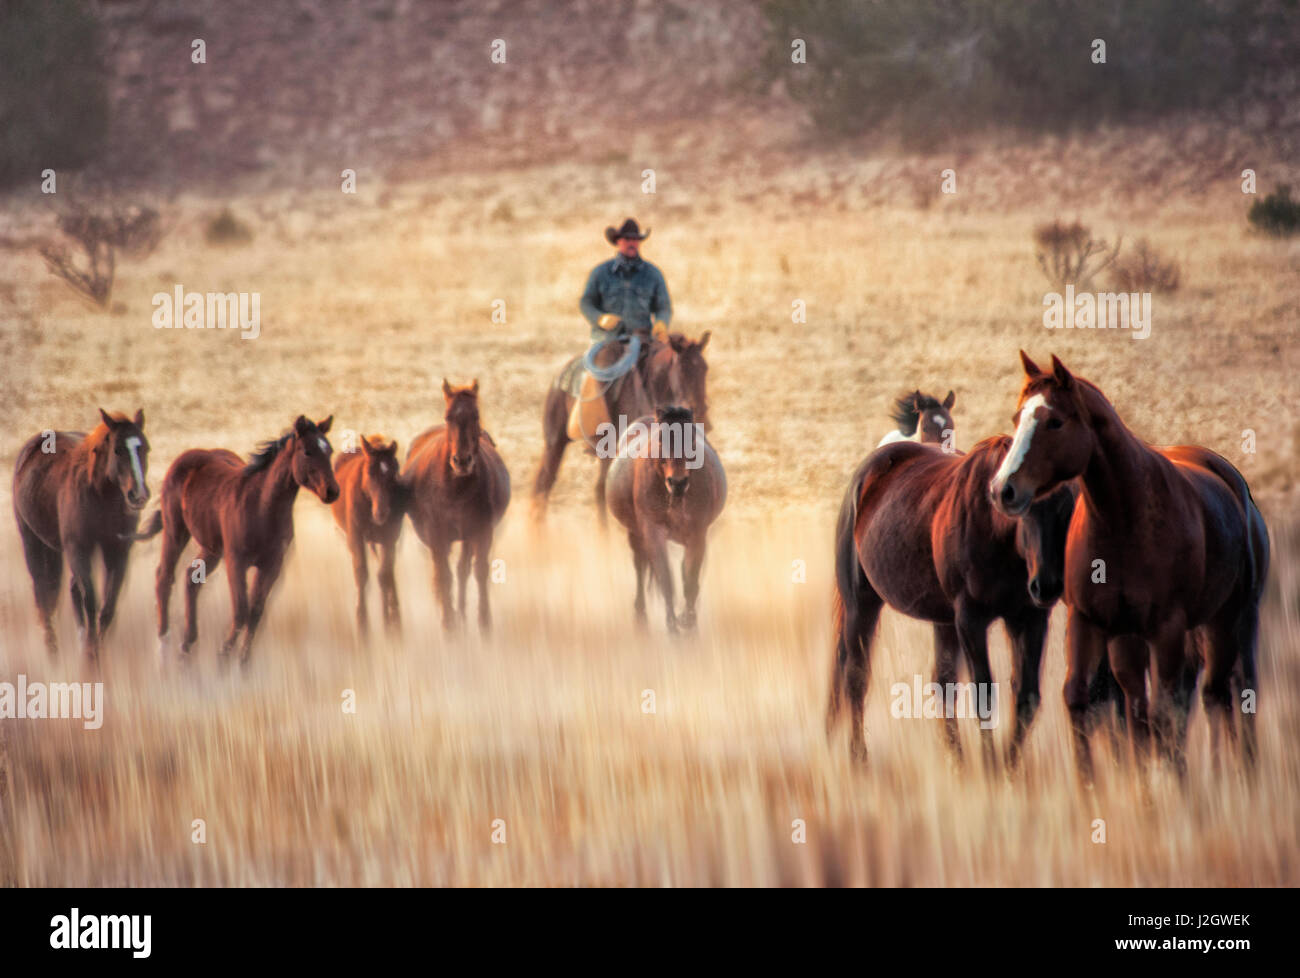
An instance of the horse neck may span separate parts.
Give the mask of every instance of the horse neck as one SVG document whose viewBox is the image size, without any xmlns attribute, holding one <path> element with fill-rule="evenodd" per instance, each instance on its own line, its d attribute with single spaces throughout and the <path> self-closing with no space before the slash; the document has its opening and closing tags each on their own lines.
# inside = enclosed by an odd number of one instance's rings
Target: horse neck
<svg viewBox="0 0 1300 978">
<path fill-rule="evenodd" d="M 74 447 L 71 454 L 74 470 L 84 474 L 88 486 L 99 493 L 109 488 L 107 473 L 107 452 L 96 453 L 96 448 L 108 441 L 109 433 L 105 425 L 101 423 Z"/>
<path fill-rule="evenodd" d="M 643 393 L 647 401 L 654 402 L 653 390 L 658 386 L 670 386 L 670 373 L 677 355 L 671 346 L 661 344 L 658 348 L 652 349 L 645 359 L 641 378 Z M 652 410 L 660 405 L 649 403 Z M 663 384 L 657 383 L 662 375 Z M 675 391 L 670 397 L 675 396 Z"/>
<path fill-rule="evenodd" d="M 292 463 L 295 442 L 291 438 L 280 450 L 268 466 L 252 475 L 249 480 L 255 487 L 254 491 L 261 511 L 266 514 L 283 508 L 291 510 L 300 486 L 293 476 Z"/>
<path fill-rule="evenodd" d="M 1084 385 L 1081 389 L 1085 408 L 1090 418 L 1094 441 L 1093 450 L 1082 476 L 1082 504 L 1113 528 L 1127 525 L 1137 511 L 1133 504 L 1136 495 L 1148 481 L 1147 473 L 1160 463 L 1158 456 L 1128 429 L 1111 404 L 1100 391 Z"/>
</svg>

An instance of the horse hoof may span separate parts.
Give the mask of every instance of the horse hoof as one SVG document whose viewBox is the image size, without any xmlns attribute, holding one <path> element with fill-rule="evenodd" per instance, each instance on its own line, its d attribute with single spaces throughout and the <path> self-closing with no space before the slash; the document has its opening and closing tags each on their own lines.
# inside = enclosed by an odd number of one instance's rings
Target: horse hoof
<svg viewBox="0 0 1300 978">
<path fill-rule="evenodd" d="M 697 626 L 697 618 L 695 612 L 687 612 L 678 619 L 679 624 L 683 629 L 694 630 Z"/>
</svg>

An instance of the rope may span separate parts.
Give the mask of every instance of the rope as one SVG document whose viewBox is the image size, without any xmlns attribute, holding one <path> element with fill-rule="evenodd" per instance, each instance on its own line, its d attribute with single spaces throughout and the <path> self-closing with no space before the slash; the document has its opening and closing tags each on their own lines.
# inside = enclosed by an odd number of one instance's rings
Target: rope
<svg viewBox="0 0 1300 978">
<path fill-rule="evenodd" d="M 626 374 L 636 363 L 640 353 L 641 341 L 639 336 L 632 334 L 629 338 L 625 354 L 615 363 L 609 366 L 597 366 L 594 362 L 594 355 L 611 343 L 622 342 L 618 339 L 610 338 L 596 342 L 584 353 L 583 364 L 588 373 L 598 381 L 609 383 Z"/>
</svg>

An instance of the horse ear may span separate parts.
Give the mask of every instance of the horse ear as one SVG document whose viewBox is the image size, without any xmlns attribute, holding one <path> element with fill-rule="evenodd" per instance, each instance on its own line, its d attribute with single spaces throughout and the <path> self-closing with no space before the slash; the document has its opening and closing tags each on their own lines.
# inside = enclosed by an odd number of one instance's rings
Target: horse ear
<svg viewBox="0 0 1300 978">
<path fill-rule="evenodd" d="M 469 389 L 471 393 L 475 396 L 477 396 L 479 391 L 479 382 L 477 378 L 473 379 L 473 380 Z"/>
<path fill-rule="evenodd" d="M 1034 361 L 1032 361 L 1022 348 L 1019 353 L 1022 364 L 1026 374 L 1029 378 L 1034 378 L 1043 374 L 1043 372 Z"/>
<path fill-rule="evenodd" d="M 453 394 L 453 390 L 447 379 L 444 378 L 442 386 L 442 390 L 446 399 L 450 400 Z"/>
<path fill-rule="evenodd" d="M 332 424 L 332 414 L 316 425 L 318 430 L 322 435 L 328 433 Z"/>
<path fill-rule="evenodd" d="M 293 426 L 296 433 L 300 435 L 304 434 L 309 429 L 311 422 L 303 415 L 299 415 L 295 421 Z"/>
<path fill-rule="evenodd" d="M 1073 376 L 1061 361 L 1053 353 L 1052 358 L 1052 369 L 1053 375 L 1058 385 L 1063 389 L 1069 389 L 1073 381 Z"/>
<path fill-rule="evenodd" d="M 111 429 L 115 423 L 109 414 L 101 408 L 98 409 L 103 422 L 105 426 Z"/>
<path fill-rule="evenodd" d="M 951 389 L 942 403 L 945 409 L 951 410 L 955 403 L 955 394 Z"/>
<path fill-rule="evenodd" d="M 367 439 L 364 435 L 360 435 L 360 440 L 364 453 L 369 456 L 374 454 L 374 447 Z"/>
<path fill-rule="evenodd" d="M 706 330 L 701 336 L 698 342 L 698 348 L 701 352 L 707 345 L 711 336 L 711 330 Z"/>
<path fill-rule="evenodd" d="M 137 428 L 143 428 L 145 419 L 143 409 L 139 408 L 136 413 L 133 420 Z"/>
</svg>

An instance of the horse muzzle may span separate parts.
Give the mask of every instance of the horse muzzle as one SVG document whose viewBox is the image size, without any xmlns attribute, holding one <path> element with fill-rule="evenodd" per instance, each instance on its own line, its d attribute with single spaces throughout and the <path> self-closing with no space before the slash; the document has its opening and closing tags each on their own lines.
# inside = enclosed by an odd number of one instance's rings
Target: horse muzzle
<svg viewBox="0 0 1300 978">
<path fill-rule="evenodd" d="M 685 477 L 675 478 L 670 476 L 665 479 L 665 483 L 671 501 L 679 501 L 685 497 L 689 484 L 689 477 Z"/>
<path fill-rule="evenodd" d="M 998 485 L 996 481 L 990 485 L 990 497 L 993 504 L 998 511 L 1009 517 L 1019 517 L 1027 511 L 1034 498 L 1032 493 L 1021 493 L 1008 481 Z"/>
<path fill-rule="evenodd" d="M 1041 608 L 1049 608 L 1059 600 L 1063 592 L 1063 580 L 1052 579 L 1042 575 L 1036 575 L 1028 582 L 1028 592 L 1035 605 Z"/>
<path fill-rule="evenodd" d="M 151 496 L 146 486 L 139 490 L 132 490 L 127 492 L 124 497 L 126 503 L 129 508 L 134 511 L 139 511 L 145 508 Z"/>
</svg>

